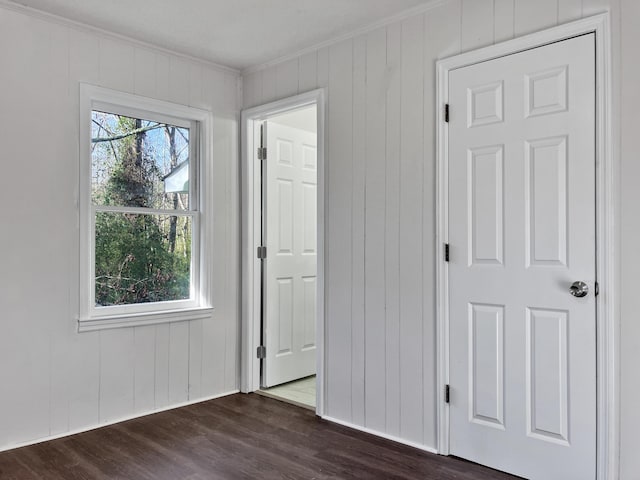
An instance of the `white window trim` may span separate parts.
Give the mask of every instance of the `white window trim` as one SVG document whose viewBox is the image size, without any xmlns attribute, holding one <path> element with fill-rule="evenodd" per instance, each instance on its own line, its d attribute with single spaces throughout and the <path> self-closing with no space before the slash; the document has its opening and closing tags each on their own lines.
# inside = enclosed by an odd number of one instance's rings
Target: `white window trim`
<svg viewBox="0 0 640 480">
<path fill-rule="evenodd" d="M 212 295 L 211 242 L 213 235 L 212 153 L 213 139 L 212 131 L 213 117 L 211 112 L 195 108 L 80 83 L 79 188 L 79 227 L 80 239 L 78 332 L 209 318 L 213 311 Z M 197 211 L 178 212 L 193 219 L 193 263 L 190 299 L 146 304 L 95 308 L 93 304 L 94 246 L 94 210 L 91 199 L 91 110 L 100 110 L 185 126 L 198 122 L 195 145 L 189 148 L 195 148 L 198 153 L 198 168 L 195 185 L 198 193 Z M 145 209 L 145 213 L 154 213 L 149 209 Z"/>
</svg>

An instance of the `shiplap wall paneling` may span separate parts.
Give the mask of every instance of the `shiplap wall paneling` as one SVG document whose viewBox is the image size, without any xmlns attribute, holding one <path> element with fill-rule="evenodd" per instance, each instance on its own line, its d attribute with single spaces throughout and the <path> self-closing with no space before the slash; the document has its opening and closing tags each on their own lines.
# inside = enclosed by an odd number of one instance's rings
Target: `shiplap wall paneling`
<svg viewBox="0 0 640 480">
<path fill-rule="evenodd" d="M 55 26 L 42 24 L 36 20 L 11 14 L 0 19 L 0 26 L 13 40 L 3 40 L 4 45 L 15 44 L 15 38 L 20 38 L 21 48 L 0 48 L 0 58 L 2 62 L 0 102 L 4 115 L 0 116 L 0 125 L 3 148 L 3 177 L 0 198 L 7 211 L 2 218 L 4 235 L 0 239 L 0 250 L 3 254 L 2 265 L 4 283 L 0 293 L 1 315 L 3 330 L 0 340 L 0 351 L 4 357 L 0 369 L 0 382 L 4 393 L 0 397 L 0 411 L 5 412 L 0 419 L 0 443 L 10 441 L 14 431 L 19 430 L 25 436 L 36 437 L 49 431 L 49 402 L 51 387 L 51 355 L 65 355 L 57 347 L 53 350 L 50 320 L 47 315 L 51 308 L 58 308 L 57 320 L 66 313 L 65 304 L 68 294 L 63 281 L 67 268 L 63 259 L 54 254 L 59 249 L 66 249 L 63 229 L 73 229 L 72 217 L 65 216 L 58 225 L 53 218 L 38 219 L 43 205 L 32 201 L 41 191 L 46 190 L 52 178 L 59 178 L 59 173 L 54 163 L 44 163 L 35 177 L 33 165 L 25 160 L 25 146 L 33 155 L 48 158 L 55 141 L 54 132 L 49 127 L 50 118 L 40 115 L 37 108 L 25 108 L 21 92 L 29 92 L 35 102 L 49 102 L 54 112 L 67 112 L 65 100 L 68 96 L 64 63 L 58 64 L 68 52 L 66 33 Z M 63 201 L 66 183 L 63 177 L 59 191 L 53 191 L 44 202 L 51 204 Z M 51 75 L 57 76 L 41 89 L 37 78 L 47 78 Z M 38 132 L 40 142 L 34 142 L 34 132 Z M 64 148 L 60 152 L 67 155 L 70 149 Z M 51 265 L 49 270 L 42 269 L 41 265 Z M 18 71 L 24 78 L 14 78 Z M 67 133 L 66 125 L 61 125 L 62 130 Z M 14 328 L 22 323 L 24 328 Z"/>
<path fill-rule="evenodd" d="M 640 163 L 638 159 L 637 138 L 640 125 L 640 65 L 638 61 L 637 47 L 640 43 L 640 30 L 637 25 L 640 14 L 640 4 L 635 0 L 626 0 L 622 2 L 621 17 L 621 33 L 622 37 L 621 60 L 621 94 L 624 101 L 621 107 L 621 188 L 622 243 L 621 248 L 623 256 L 621 275 L 622 324 L 621 329 L 621 417 L 621 480 L 633 480 L 640 471 L 640 456 L 636 453 L 639 442 L 640 418 L 637 407 L 640 402 L 640 385 L 637 372 L 638 356 L 640 349 L 640 324 L 637 320 L 637 281 L 640 263 L 640 251 L 637 247 L 640 241 L 640 217 L 637 212 L 638 196 L 637 182 L 640 177 Z"/>
<path fill-rule="evenodd" d="M 527 0 L 515 0 L 515 34 L 518 36 L 545 28 L 551 27 L 557 25 L 558 21 L 558 16 L 559 0 L 536 0 L 534 3 Z"/>
<path fill-rule="evenodd" d="M 385 288 L 386 281 L 384 257 L 385 246 L 386 170 L 386 84 L 387 74 L 386 62 L 387 54 L 387 29 L 379 29 L 367 34 L 366 65 L 366 132 L 365 151 L 366 155 L 365 186 L 365 243 L 361 246 L 365 253 L 365 333 L 364 340 L 365 362 L 365 385 L 364 426 L 375 430 L 384 432 L 386 428 L 386 389 Z M 334 374 L 330 369 L 327 376 Z M 333 254 L 329 250 L 328 257 Z M 334 160 L 329 158 L 330 163 Z"/>
<path fill-rule="evenodd" d="M 26 180 L 3 182 L 0 197 L 4 205 L 13 205 L 2 221 L 21 226 L 14 234 L 0 237 L 3 272 L 10 279 L 0 291 L 3 318 L 14 323 L 0 335 L 0 384 L 13 394 L 0 396 L 0 449 L 167 407 L 185 401 L 217 395 L 237 389 L 238 289 L 238 253 L 237 118 L 237 74 L 141 45 L 0 6 L 0 44 L 11 45 L 19 38 L 19 48 L 0 48 L 0 80 L 4 88 L 0 92 L 0 128 L 6 139 L 4 153 L 13 160 L 6 165 L 7 178 Z M 215 319 L 77 334 L 79 248 L 76 205 L 78 169 L 79 86 L 81 82 L 209 109 L 215 114 L 213 170 L 217 182 L 215 244 L 217 302 Z"/>
<path fill-rule="evenodd" d="M 560 0 L 558 6 L 558 23 L 564 23 L 578 19 L 582 17 L 583 13 L 583 9 L 582 0 Z"/>
<path fill-rule="evenodd" d="M 469 50 L 483 46 L 494 44 L 494 4 L 493 0 L 462 0 L 461 19 L 460 21 L 462 25 L 461 32 L 461 42 L 462 50 Z"/>
<path fill-rule="evenodd" d="M 365 255 L 363 246 L 365 241 L 365 199 L 367 151 L 366 144 L 367 137 L 366 130 L 367 101 L 366 80 L 367 40 L 365 36 L 360 36 L 354 39 L 353 48 L 353 121 L 352 200 L 351 226 L 352 230 L 351 257 L 352 262 L 351 271 L 352 278 L 351 295 L 351 421 L 357 425 L 364 425 L 365 421 L 365 276 Z"/>
<path fill-rule="evenodd" d="M 331 139 L 328 152 L 329 158 L 334 160 L 326 171 L 327 188 L 336 193 L 328 197 L 326 244 L 327 251 L 333 253 L 327 257 L 326 294 L 328 305 L 326 320 L 326 361 L 328 370 L 334 372 L 327 380 L 327 408 L 344 418 L 350 418 L 351 412 L 350 396 L 351 390 L 351 289 L 345 289 L 343 281 L 334 281 L 334 279 L 345 279 L 347 285 L 351 285 L 351 249 L 346 247 L 351 245 L 351 191 L 353 138 L 352 133 L 352 65 L 353 41 L 349 40 L 332 46 L 329 50 L 329 88 L 332 93 L 329 97 L 329 118 L 328 131 Z"/>
<path fill-rule="evenodd" d="M 514 0 L 494 0 L 494 33 L 493 37 L 495 42 L 499 42 L 508 40 L 514 38 L 514 8 L 515 10 Z"/>
<path fill-rule="evenodd" d="M 156 332 L 155 326 L 141 326 L 134 328 L 134 366 L 133 370 L 134 378 L 134 409 L 135 413 L 142 413 L 155 410 L 155 362 Z"/>
<path fill-rule="evenodd" d="M 318 62 L 317 52 L 313 51 L 302 56 L 298 60 L 298 93 L 303 93 L 315 89 L 317 85 L 317 60 Z"/>
<path fill-rule="evenodd" d="M 277 66 L 272 66 L 262 71 L 262 103 L 267 103 L 272 101 L 277 98 Z"/>
<path fill-rule="evenodd" d="M 134 369 L 130 367 L 135 364 L 134 328 L 107 330 L 100 332 L 100 370 L 98 374 L 100 379 L 99 418 L 101 423 L 113 421 L 126 416 L 134 410 Z"/>
<path fill-rule="evenodd" d="M 436 447 L 436 401 L 441 392 L 436 389 L 435 264 L 436 260 L 435 168 L 436 96 L 435 61 L 461 52 L 482 47 L 589 14 L 599 13 L 609 6 L 608 0 L 450 0 L 420 14 L 304 55 L 244 75 L 244 107 L 249 107 L 294 94 L 296 78 L 299 92 L 322 86 L 328 87 L 327 136 L 327 289 L 327 370 L 326 375 L 327 415 L 426 447 Z"/>
<path fill-rule="evenodd" d="M 424 21 L 422 17 L 413 17 L 402 22 L 402 58 L 401 106 L 400 211 L 399 237 L 400 241 L 400 303 L 401 307 L 400 326 L 400 386 L 401 400 L 400 407 L 401 423 L 400 436 L 416 443 L 423 442 L 424 422 L 423 399 L 425 391 L 422 354 L 424 354 L 422 342 L 424 325 L 423 298 L 425 289 L 423 283 L 423 267 L 424 243 L 422 226 L 425 188 L 423 181 L 423 172 L 425 160 L 423 127 L 424 85 Z"/>
<path fill-rule="evenodd" d="M 385 310 L 385 384 L 385 428 L 387 433 L 398 437 L 400 433 L 401 371 L 400 360 L 400 257 L 401 253 L 400 224 L 400 174 L 401 170 L 400 159 L 402 150 L 400 134 L 402 125 L 401 98 L 402 66 L 402 24 L 396 23 L 386 27 L 386 61 L 387 75 L 386 80 L 385 169 L 384 176 L 385 180 L 384 245 L 383 265 L 385 274 L 385 293 L 384 298 Z"/>
<path fill-rule="evenodd" d="M 298 94 L 298 81 L 299 61 L 297 57 L 293 59 L 280 64 L 276 68 L 276 98 L 284 98 Z"/>
</svg>

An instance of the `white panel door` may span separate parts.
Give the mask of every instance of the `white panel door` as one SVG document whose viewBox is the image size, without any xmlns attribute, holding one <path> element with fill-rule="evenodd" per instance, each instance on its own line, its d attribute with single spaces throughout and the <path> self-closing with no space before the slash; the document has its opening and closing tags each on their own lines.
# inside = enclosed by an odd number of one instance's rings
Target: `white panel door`
<svg viewBox="0 0 640 480">
<path fill-rule="evenodd" d="M 450 450 L 451 454 L 534 480 L 587 480 L 595 478 L 596 440 L 596 413 L 595 184 L 595 38 L 591 34 L 450 71 L 449 88 L 451 114 L 449 130 L 450 354 Z M 579 299 L 568 292 L 574 281 L 586 282 L 589 294 Z"/>
<path fill-rule="evenodd" d="M 263 372 L 262 387 L 269 387 L 315 374 L 316 345 L 317 201 L 317 173 L 316 134 L 269 121 L 265 122 L 267 154 L 265 182 L 266 195 L 265 224 L 267 255 L 265 266 L 264 324 L 266 355 Z"/>
</svg>

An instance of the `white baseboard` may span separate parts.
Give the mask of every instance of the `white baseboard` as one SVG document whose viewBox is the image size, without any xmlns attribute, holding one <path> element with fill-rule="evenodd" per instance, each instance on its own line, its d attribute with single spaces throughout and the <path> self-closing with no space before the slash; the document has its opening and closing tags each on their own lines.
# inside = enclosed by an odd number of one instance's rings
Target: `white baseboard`
<svg viewBox="0 0 640 480">
<path fill-rule="evenodd" d="M 82 433 L 119 423 L 166 411 L 212 400 L 234 394 L 239 393 L 239 390 L 232 390 L 232 391 L 181 403 L 145 412 L 123 417 L 118 419 L 77 429 L 54 435 L 43 437 L 25 442 L 4 446 L 0 446 L 0 452 L 7 451 L 57 439 Z"/>
<path fill-rule="evenodd" d="M 322 416 L 321 418 L 330 422 L 334 423 L 356 430 L 383 438 L 398 443 L 418 449 L 429 453 L 438 454 L 437 449 L 421 444 L 413 442 L 391 435 L 386 434 L 375 430 L 360 426 L 327 416 Z"/>
</svg>

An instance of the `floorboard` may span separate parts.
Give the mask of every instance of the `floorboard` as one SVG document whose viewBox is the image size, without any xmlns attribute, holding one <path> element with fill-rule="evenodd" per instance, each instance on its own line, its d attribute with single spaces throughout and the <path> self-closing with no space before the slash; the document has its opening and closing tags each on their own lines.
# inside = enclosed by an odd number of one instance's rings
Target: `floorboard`
<svg viewBox="0 0 640 480">
<path fill-rule="evenodd" d="M 254 479 L 386 479 L 457 480 L 511 480 L 515 477 L 451 457 L 441 457 L 318 419 L 312 411 L 261 396 L 238 394 L 144 417 L 64 438 L 0 453 L 0 479 L 5 480 L 57 479 L 64 480 L 87 479 L 167 480 Z"/>
</svg>

